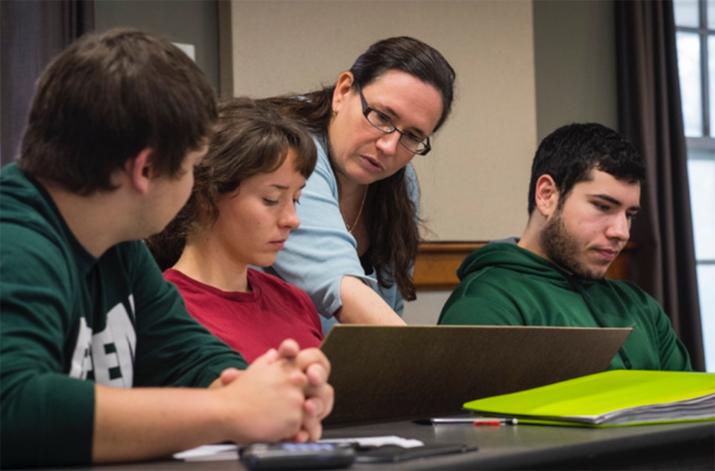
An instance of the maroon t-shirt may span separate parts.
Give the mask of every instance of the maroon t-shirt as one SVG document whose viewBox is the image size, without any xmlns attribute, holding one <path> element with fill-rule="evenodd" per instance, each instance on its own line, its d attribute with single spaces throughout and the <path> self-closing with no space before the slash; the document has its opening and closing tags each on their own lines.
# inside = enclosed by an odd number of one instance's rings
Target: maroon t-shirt
<svg viewBox="0 0 715 471">
<path fill-rule="evenodd" d="M 319 316 L 311 300 L 305 292 L 275 276 L 252 269 L 248 269 L 247 278 L 251 292 L 228 292 L 199 282 L 174 269 L 169 269 L 164 272 L 164 278 L 176 285 L 185 302 L 188 312 L 212 333 L 238 352 L 250 363 L 271 348 L 277 348 L 283 339 L 290 338 L 296 340 L 301 348 L 318 347 L 323 339 Z"/>
</svg>

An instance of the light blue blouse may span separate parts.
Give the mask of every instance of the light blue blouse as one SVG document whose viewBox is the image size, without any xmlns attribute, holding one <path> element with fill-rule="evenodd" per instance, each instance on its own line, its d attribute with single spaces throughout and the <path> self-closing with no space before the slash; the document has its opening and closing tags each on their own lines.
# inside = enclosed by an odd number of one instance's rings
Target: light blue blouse
<svg viewBox="0 0 715 471">
<path fill-rule="evenodd" d="M 267 270 L 308 292 L 321 316 L 324 333 L 336 322 L 334 315 L 342 305 L 340 287 L 342 278 L 348 275 L 361 279 L 373 289 L 399 314 L 403 312 L 404 302 L 396 284 L 387 289 L 378 285 L 376 277 L 366 275 L 358 257 L 356 240 L 348 231 L 339 209 L 338 184 L 327 155 L 324 142 L 315 139 L 318 152 L 316 168 L 306 183 L 297 210 L 301 223 L 299 228 L 293 231 L 286 242 L 284 249 L 280 251 L 274 265 Z M 419 188 L 413 166 L 409 163 L 406 169 L 409 196 L 419 211 Z"/>
</svg>

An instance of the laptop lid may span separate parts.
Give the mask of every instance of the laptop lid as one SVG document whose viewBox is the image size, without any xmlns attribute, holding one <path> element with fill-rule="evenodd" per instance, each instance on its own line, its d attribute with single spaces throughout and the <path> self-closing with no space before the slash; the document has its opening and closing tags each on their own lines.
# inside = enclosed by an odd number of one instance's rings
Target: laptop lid
<svg viewBox="0 0 715 471">
<path fill-rule="evenodd" d="M 470 400 L 526 389 L 605 370 L 632 328 L 593 328 L 514 326 L 392 326 L 336 325 L 330 331 L 320 347 L 332 364 L 330 383 L 335 389 L 335 407 L 324 423 L 328 425 L 423 418 L 462 412 L 462 404 Z"/>
</svg>

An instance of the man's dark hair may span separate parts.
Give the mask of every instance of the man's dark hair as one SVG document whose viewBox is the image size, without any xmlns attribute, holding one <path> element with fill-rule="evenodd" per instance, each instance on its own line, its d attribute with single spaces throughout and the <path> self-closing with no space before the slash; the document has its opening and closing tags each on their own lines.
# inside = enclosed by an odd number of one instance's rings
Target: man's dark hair
<svg viewBox="0 0 715 471">
<path fill-rule="evenodd" d="M 216 116 L 215 96 L 205 76 L 188 56 L 168 41 L 136 30 L 114 29 L 102 34 L 88 34 L 77 40 L 51 62 L 38 81 L 22 143 L 19 165 L 27 173 L 60 185 L 69 191 L 85 195 L 101 190 L 112 190 L 111 175 L 144 148 L 152 148 L 151 162 L 155 176 L 175 176 L 181 173 L 181 165 L 187 152 L 201 147 Z"/>
<path fill-rule="evenodd" d="M 553 178 L 560 193 L 560 204 L 562 204 L 576 183 L 589 179 L 591 171 L 595 169 L 605 172 L 622 181 L 643 183 L 645 179 L 645 163 L 641 155 L 631 143 L 616 131 L 597 123 L 576 123 L 560 127 L 544 138 L 537 150 L 532 165 L 528 199 L 528 213 L 532 213 L 535 207 L 535 189 L 538 178 L 546 174 Z"/>
</svg>

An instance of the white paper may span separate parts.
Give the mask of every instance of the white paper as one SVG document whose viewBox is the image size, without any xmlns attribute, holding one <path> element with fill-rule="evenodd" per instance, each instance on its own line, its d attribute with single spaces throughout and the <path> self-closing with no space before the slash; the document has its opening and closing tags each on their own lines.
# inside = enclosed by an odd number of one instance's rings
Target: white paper
<svg viewBox="0 0 715 471">
<path fill-rule="evenodd" d="M 375 447 L 389 445 L 396 445 L 405 448 L 411 448 L 425 445 L 422 441 L 415 439 L 410 439 L 392 435 L 392 436 L 359 437 L 353 438 L 349 438 L 329 439 L 319 440 L 319 443 L 356 443 L 362 447 Z"/>
<path fill-rule="evenodd" d="M 173 44 L 183 51 L 183 52 L 193 60 L 195 61 L 196 60 L 195 55 L 195 46 L 192 44 L 182 43 L 178 43 L 174 42 Z"/>
<path fill-rule="evenodd" d="M 173 455 L 174 459 L 189 461 L 213 461 L 236 460 L 238 459 L 238 447 L 234 444 L 222 444 L 220 445 L 206 445 L 183 451 Z"/>
</svg>

